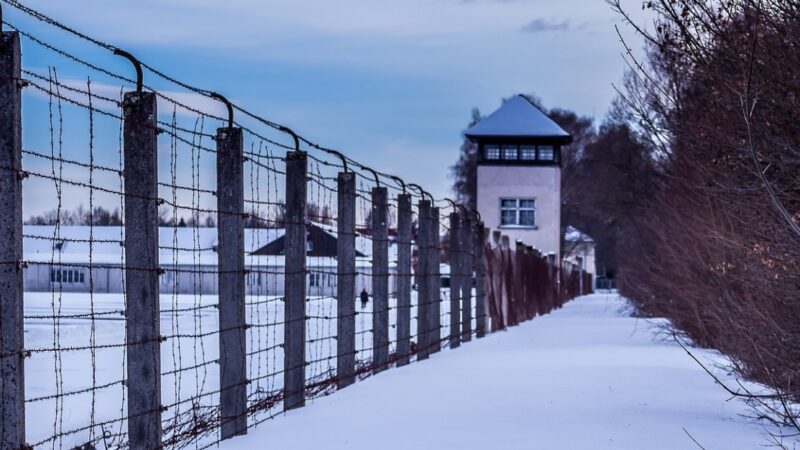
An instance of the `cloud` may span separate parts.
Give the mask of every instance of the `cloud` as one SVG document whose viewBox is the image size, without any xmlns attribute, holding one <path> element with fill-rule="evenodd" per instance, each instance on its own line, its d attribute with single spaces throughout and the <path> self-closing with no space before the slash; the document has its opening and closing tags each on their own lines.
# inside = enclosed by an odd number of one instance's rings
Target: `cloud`
<svg viewBox="0 0 800 450">
<path fill-rule="evenodd" d="M 495 3 L 507 3 L 525 1 L 527 0 L 486 0 L 486 2 L 490 3 L 494 2 Z M 473 3 L 478 1 L 480 0 L 461 0 L 461 3 Z"/>
<path fill-rule="evenodd" d="M 550 32 L 559 31 L 567 31 L 573 28 L 571 22 L 567 20 L 559 22 L 540 18 L 539 19 L 535 19 L 522 27 L 522 31 L 532 33 Z"/>
<path fill-rule="evenodd" d="M 546 2 L 539 0 L 408 0 L 401 2 L 377 2 L 373 0 L 227 0 L 221 8 L 219 0 L 97 0 L 26 0 L 26 4 L 86 33 L 132 52 L 145 62 L 194 85 L 221 92 L 244 107 L 354 157 L 413 180 L 423 180 L 438 196 L 447 194 L 447 167 L 455 160 L 469 112 L 474 105 L 487 112 L 494 110 L 501 98 L 517 92 L 538 92 L 548 106 L 571 108 L 583 114 L 604 110 L 615 94 L 610 85 L 622 74 L 619 39 L 609 21 L 619 20 L 605 2 L 585 0 Z M 130 75 L 130 63 L 31 19 L 13 8 L 7 8 L 5 20 L 109 69 Z M 89 71 L 26 43 L 26 63 L 31 67 L 57 65 L 63 81 L 83 88 Z M 145 82 L 198 109 L 224 116 L 224 108 L 217 102 L 185 92 L 147 73 Z M 92 73 L 94 93 L 117 98 L 121 87 Z M 636 14 L 641 0 L 622 0 Z M 116 106 L 95 100 L 96 106 L 117 111 Z M 159 104 L 161 114 L 171 114 L 171 105 Z M 185 113 L 185 127 L 192 129 L 191 114 Z M 596 34 L 574 32 L 586 27 Z M 30 107 L 25 117 L 35 117 Z M 46 110 L 40 114 L 44 123 L 47 118 Z M 263 130 L 257 122 L 250 128 Z M 33 131 L 26 131 L 29 142 Z"/>
</svg>

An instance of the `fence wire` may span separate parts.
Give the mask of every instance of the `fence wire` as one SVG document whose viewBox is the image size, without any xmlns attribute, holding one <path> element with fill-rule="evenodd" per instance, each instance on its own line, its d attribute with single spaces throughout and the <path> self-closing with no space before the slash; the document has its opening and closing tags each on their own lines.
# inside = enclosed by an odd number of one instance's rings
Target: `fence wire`
<svg viewBox="0 0 800 450">
<path fill-rule="evenodd" d="M 126 273 L 132 270 L 158 277 L 158 348 L 161 405 L 140 415 L 158 414 L 163 448 L 206 448 L 220 444 L 221 430 L 238 417 L 223 417 L 221 400 L 231 388 L 244 387 L 245 430 L 280 414 L 285 410 L 286 326 L 288 237 L 287 152 L 304 151 L 308 156 L 304 221 L 306 233 L 304 387 L 303 397 L 310 399 L 334 393 L 341 382 L 338 325 L 355 317 L 353 376 L 358 380 L 393 366 L 422 359 L 447 346 L 454 347 L 482 333 L 484 308 L 492 329 L 500 329 L 548 312 L 580 293 L 582 272 L 560 268 L 529 249 L 513 249 L 481 241 L 482 225 L 472 212 L 449 201 L 434 202 L 424 190 L 295 134 L 287 128 L 233 104 L 234 125 L 243 131 L 241 180 L 218 179 L 221 140 L 216 129 L 227 125 L 227 116 L 186 99 L 217 97 L 141 62 L 147 77 L 180 91 L 176 93 L 144 84 L 145 90 L 156 94 L 158 114 L 150 131 L 157 134 L 157 198 L 144 199 L 158 202 L 157 265 L 133 268 L 126 259 L 126 201 L 130 200 L 125 177 L 125 100 L 137 81 L 67 49 L 81 44 L 116 52 L 116 47 L 90 37 L 15 0 L 0 2 L 61 33 L 58 45 L 4 18 L 3 25 L 23 36 L 23 45 L 49 54 L 50 68 L 24 68 L 19 82 L 26 83 L 23 126 L 26 130 L 21 169 L 2 167 L 25 179 L 23 201 L 26 217 L 23 231 L 24 329 L 26 441 L 36 448 L 126 449 L 130 445 L 129 406 L 131 384 L 128 350 L 144 342 L 130 342 L 127 319 L 129 293 L 142 287 L 126 285 Z M 243 269 L 232 272 L 222 269 L 221 237 L 238 231 L 221 226 L 229 205 L 219 205 L 220 194 L 240 182 L 242 190 Z M 355 235 L 339 236 L 339 173 L 355 173 Z M 232 299 L 220 296 L 221 280 L 230 274 L 240 281 L 244 296 L 243 319 L 234 327 L 220 327 L 221 312 Z M 244 355 L 246 378 L 233 386 L 222 386 L 221 362 L 233 349 Z M 343 273 L 337 266 L 339 239 L 353 239 L 355 255 L 354 273 Z M 339 310 L 338 284 L 347 276 L 354 276 L 353 317 Z M 407 195 L 411 205 L 408 238 L 399 231 L 400 198 Z M 386 221 L 375 220 L 380 211 L 373 200 L 387 190 Z M 220 347 L 231 332 L 245 337 L 235 349 Z M 409 263 L 404 267 L 401 248 L 409 248 Z"/>
</svg>

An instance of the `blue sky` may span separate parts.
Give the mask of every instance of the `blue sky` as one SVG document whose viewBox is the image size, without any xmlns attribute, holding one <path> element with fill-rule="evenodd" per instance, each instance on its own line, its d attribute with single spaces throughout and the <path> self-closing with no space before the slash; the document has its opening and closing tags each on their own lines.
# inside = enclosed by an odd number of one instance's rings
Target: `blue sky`
<svg viewBox="0 0 800 450">
<path fill-rule="evenodd" d="M 130 51 L 144 61 L 195 85 L 222 93 L 234 101 L 270 119 L 290 126 L 313 140 L 344 151 L 353 158 L 427 187 L 437 198 L 450 194 L 449 166 L 456 160 L 463 130 L 474 106 L 486 114 L 498 107 L 502 98 L 518 93 L 536 93 L 548 107 L 564 107 L 601 120 L 614 96 L 612 84 L 620 81 L 623 71 L 622 48 L 613 25 L 622 23 L 603 0 L 411 0 L 389 2 L 373 0 L 229 0 L 224 2 L 208 0 L 29 0 L 24 3 L 100 39 Z M 131 73 L 128 63 L 70 38 L 5 6 L 5 18 L 22 28 L 121 73 Z M 24 41 L 24 66 L 42 72 L 51 64 L 58 64 L 61 79 L 84 80 L 87 73 Z M 26 108 L 26 143 L 44 142 L 42 134 L 27 131 L 46 120 L 42 105 Z M 221 107 L 211 100 L 187 97 L 187 101 L 217 113 Z M 641 11 L 639 0 L 625 2 L 634 13 Z M 158 88 L 175 90 L 150 78 Z M 98 89 L 111 81 L 99 79 Z"/>
</svg>

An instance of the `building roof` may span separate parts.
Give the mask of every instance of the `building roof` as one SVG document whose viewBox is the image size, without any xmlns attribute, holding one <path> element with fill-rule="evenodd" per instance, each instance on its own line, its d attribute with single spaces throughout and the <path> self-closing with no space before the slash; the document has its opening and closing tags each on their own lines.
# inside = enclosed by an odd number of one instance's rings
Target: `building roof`
<svg viewBox="0 0 800 450">
<path fill-rule="evenodd" d="M 337 257 L 337 232 L 330 228 L 326 230 L 312 222 L 307 225 L 307 256 L 320 257 Z M 285 232 L 284 234 L 260 248 L 249 253 L 254 256 L 285 255 Z M 365 257 L 366 255 L 356 249 L 355 254 L 356 257 Z"/>
<path fill-rule="evenodd" d="M 119 226 L 96 226 L 92 227 L 81 225 L 74 226 L 27 225 L 23 227 L 23 252 L 25 260 L 42 263 L 51 261 L 69 264 L 89 264 L 118 265 L 124 263 L 124 253 L 122 243 L 124 239 L 124 229 Z M 159 261 L 161 265 L 217 265 L 217 228 L 159 227 Z M 278 228 L 244 229 L 245 250 L 248 254 L 283 236 L 286 230 Z"/>
<path fill-rule="evenodd" d="M 576 228 L 572 226 L 567 226 L 565 234 L 565 241 L 572 243 L 593 243 L 594 241 L 591 237 Z"/>
<path fill-rule="evenodd" d="M 466 136 L 471 137 L 518 137 L 541 138 L 554 138 L 569 139 L 570 135 L 566 132 L 540 109 L 524 96 L 517 95 L 503 104 L 500 108 L 465 132 Z"/>
<path fill-rule="evenodd" d="M 124 263 L 124 251 L 121 243 L 124 239 L 124 229 L 119 226 L 77 226 L 23 225 L 23 257 L 26 261 L 37 263 L 120 265 Z M 217 228 L 159 227 L 159 262 L 160 266 L 180 265 L 213 266 L 217 264 Z M 260 250 L 282 239 L 286 233 L 284 228 L 246 228 L 244 232 L 245 244 L 245 264 L 250 265 L 281 266 L 285 263 L 283 255 L 259 254 Z M 370 238 L 359 234 L 356 238 L 357 267 L 369 267 L 372 253 L 372 242 Z M 306 261 L 309 267 L 324 266 L 336 267 L 336 258 L 323 254 L 309 254 Z M 337 239 L 336 228 L 319 224 L 310 224 L 315 228 Z M 394 265 L 397 259 L 397 245 L 389 245 L 389 265 Z"/>
</svg>

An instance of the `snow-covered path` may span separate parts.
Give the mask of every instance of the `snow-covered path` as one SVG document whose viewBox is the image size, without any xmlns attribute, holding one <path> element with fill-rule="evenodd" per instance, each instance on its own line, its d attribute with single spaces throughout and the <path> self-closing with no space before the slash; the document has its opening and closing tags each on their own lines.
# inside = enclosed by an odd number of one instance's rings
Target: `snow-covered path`
<svg viewBox="0 0 800 450">
<path fill-rule="evenodd" d="M 260 425 L 246 436 L 226 442 L 221 449 L 289 448 L 293 450 L 346 449 L 406 450 L 411 449 L 697 449 L 687 432 L 708 450 L 757 449 L 767 443 L 767 436 L 761 426 L 741 416 L 749 411 L 740 400 L 727 401 L 727 396 L 677 344 L 657 337 L 656 323 L 628 317 L 622 310 L 626 305 L 617 295 L 599 294 L 578 299 L 552 314 L 451 351 L 447 350 L 426 361 L 386 372 Z M 714 352 L 696 350 L 702 360 L 723 362 Z"/>
</svg>

